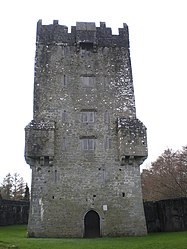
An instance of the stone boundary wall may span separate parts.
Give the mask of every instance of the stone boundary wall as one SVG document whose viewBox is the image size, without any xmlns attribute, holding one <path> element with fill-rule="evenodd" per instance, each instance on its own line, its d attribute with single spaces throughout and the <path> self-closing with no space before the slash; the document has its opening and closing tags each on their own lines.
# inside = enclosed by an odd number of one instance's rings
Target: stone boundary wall
<svg viewBox="0 0 187 249">
<path fill-rule="evenodd" d="M 28 220 L 29 208 L 29 202 L 27 201 L 20 201 L 8 200 L 0 199 L 0 226 L 7 225 L 23 224 L 27 224 Z"/>
<path fill-rule="evenodd" d="M 179 198 L 175 199 L 170 199 L 158 201 L 154 201 L 144 202 L 144 208 L 147 227 L 148 233 L 153 232 L 162 232 L 179 231 L 183 231 L 187 230 L 187 198 Z"/>
<path fill-rule="evenodd" d="M 171 199 L 158 201 L 154 201 L 144 202 L 144 208 L 145 214 L 148 233 L 155 232 L 183 231 L 187 230 L 187 198 L 180 198 L 176 199 Z M 23 224 L 27 224 L 28 220 L 29 208 L 29 202 L 25 201 L 21 201 L 5 200 L 1 199 L 0 202 L 0 226 L 6 225 Z"/>
</svg>

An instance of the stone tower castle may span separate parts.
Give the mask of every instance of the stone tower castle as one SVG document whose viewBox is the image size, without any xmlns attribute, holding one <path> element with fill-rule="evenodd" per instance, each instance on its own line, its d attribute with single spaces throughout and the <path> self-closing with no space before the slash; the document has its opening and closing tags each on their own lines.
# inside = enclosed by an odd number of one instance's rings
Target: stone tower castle
<svg viewBox="0 0 187 249">
<path fill-rule="evenodd" d="M 33 121 L 25 128 L 26 136 L 25 157 L 32 170 L 32 189 L 28 233 L 30 237 L 88 237 L 142 235 L 146 235 L 146 226 L 143 208 L 139 167 L 147 156 L 147 149 L 146 128 L 136 117 L 135 103 L 130 56 L 128 28 L 126 24 L 119 31 L 119 35 L 112 35 L 111 28 L 106 27 L 104 22 L 100 22 L 100 27 L 96 27 L 95 23 L 77 22 L 75 26 L 71 26 L 71 33 L 66 26 L 61 25 L 55 20 L 52 25 L 42 25 L 41 19 L 37 25 L 36 54 L 34 88 L 34 110 Z"/>
</svg>

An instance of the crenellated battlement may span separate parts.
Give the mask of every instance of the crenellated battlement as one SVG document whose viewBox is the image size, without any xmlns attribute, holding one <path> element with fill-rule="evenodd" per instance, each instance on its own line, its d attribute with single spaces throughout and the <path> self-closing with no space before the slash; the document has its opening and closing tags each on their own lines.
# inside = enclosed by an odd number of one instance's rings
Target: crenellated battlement
<svg viewBox="0 0 187 249">
<path fill-rule="evenodd" d="M 127 24 L 123 23 L 123 28 L 119 28 L 119 35 L 112 35 L 112 29 L 106 26 L 105 22 L 100 22 L 100 27 L 96 27 L 95 22 L 77 22 L 76 25 L 71 27 L 71 31 L 72 32 L 68 33 L 68 27 L 64 25 L 59 25 L 58 20 L 53 20 L 53 24 L 47 25 L 43 25 L 40 19 L 37 24 L 37 31 L 36 42 L 46 44 L 64 44 L 73 45 L 81 43 L 92 43 L 98 46 L 103 47 L 124 47 L 129 48 L 129 35 L 128 28 Z"/>
</svg>

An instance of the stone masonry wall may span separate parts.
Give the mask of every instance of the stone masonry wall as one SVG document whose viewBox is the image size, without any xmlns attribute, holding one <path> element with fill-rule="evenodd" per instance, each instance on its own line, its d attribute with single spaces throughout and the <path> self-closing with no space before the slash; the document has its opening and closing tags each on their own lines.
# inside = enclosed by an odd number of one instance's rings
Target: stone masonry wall
<svg viewBox="0 0 187 249">
<path fill-rule="evenodd" d="M 157 201 L 144 202 L 144 207 L 147 226 L 148 232 L 160 232 L 181 231 L 186 231 L 187 229 L 187 198 L 180 198 L 176 199 L 172 199 Z"/>
<path fill-rule="evenodd" d="M 23 224 L 27 224 L 28 220 L 29 208 L 29 202 L 25 201 L 17 201 L 0 199 L 0 226 L 7 225 Z"/>
</svg>

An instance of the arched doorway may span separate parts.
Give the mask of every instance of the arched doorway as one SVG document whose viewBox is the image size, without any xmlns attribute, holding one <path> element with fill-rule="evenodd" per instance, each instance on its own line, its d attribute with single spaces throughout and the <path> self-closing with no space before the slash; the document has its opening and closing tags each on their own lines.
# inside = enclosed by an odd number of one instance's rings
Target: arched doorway
<svg viewBox="0 0 187 249">
<path fill-rule="evenodd" d="M 98 213 L 93 210 L 92 210 L 88 212 L 87 212 L 84 218 L 84 237 L 89 238 L 100 237 L 100 218 L 98 214 Z"/>
</svg>

